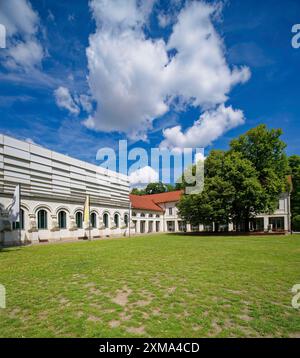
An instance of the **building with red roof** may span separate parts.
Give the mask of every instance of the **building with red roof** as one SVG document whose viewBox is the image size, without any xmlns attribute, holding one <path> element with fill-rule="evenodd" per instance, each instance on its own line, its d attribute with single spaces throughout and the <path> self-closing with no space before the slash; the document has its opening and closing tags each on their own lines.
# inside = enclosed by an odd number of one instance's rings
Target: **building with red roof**
<svg viewBox="0 0 300 358">
<path fill-rule="evenodd" d="M 180 198 L 183 193 L 181 190 L 163 193 L 147 195 L 130 195 L 130 199 L 132 211 L 132 220 L 136 233 L 159 232 L 163 232 L 168 231 L 172 232 L 177 231 L 183 231 L 186 229 L 183 222 L 178 216 L 178 211 L 176 205 L 180 199 Z"/>
</svg>

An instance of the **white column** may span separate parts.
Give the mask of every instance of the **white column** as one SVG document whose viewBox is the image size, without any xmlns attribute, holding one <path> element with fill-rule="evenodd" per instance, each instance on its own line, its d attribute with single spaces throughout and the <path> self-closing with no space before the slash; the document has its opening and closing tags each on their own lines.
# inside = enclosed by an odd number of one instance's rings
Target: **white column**
<svg viewBox="0 0 300 358">
<path fill-rule="evenodd" d="M 264 230 L 267 231 L 268 230 L 269 220 L 268 216 L 264 216 Z"/>
<path fill-rule="evenodd" d="M 149 225 L 148 226 L 149 223 L 147 219 L 145 221 L 145 233 L 148 233 Z"/>
<path fill-rule="evenodd" d="M 141 233 L 140 224 L 140 219 L 137 219 L 136 224 L 136 232 L 137 234 Z"/>
<path fill-rule="evenodd" d="M 175 220 L 175 232 L 178 232 L 179 231 L 178 220 Z"/>
</svg>

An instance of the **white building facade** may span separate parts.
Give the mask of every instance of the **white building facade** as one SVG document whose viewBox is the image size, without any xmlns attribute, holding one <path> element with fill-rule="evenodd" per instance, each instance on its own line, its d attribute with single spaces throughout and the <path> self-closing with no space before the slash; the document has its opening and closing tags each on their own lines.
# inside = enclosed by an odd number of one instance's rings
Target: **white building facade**
<svg viewBox="0 0 300 358">
<path fill-rule="evenodd" d="M 42 147 L 12 138 L 4 135 L 0 135 L 0 245 L 11 245 L 23 243 L 34 243 L 46 241 L 56 241 L 72 239 L 82 239 L 115 236 L 126 236 L 129 232 L 129 184 L 128 177 L 102 168 L 49 150 Z M 21 225 L 9 223 L 9 213 L 15 188 L 19 184 L 21 188 Z M 90 199 L 90 225 L 84 225 L 83 216 L 84 205 L 87 195 Z"/>
<path fill-rule="evenodd" d="M 142 196 L 130 195 L 132 206 L 132 219 L 135 233 L 172 232 L 213 232 L 215 229 L 215 224 L 207 225 L 191 225 L 190 223 L 183 221 L 180 217 L 176 206 L 182 194 L 181 190 L 174 192 Z M 266 214 L 261 214 L 250 220 L 250 232 L 273 233 L 289 233 L 291 229 L 290 223 L 291 219 L 290 204 L 290 193 L 285 193 L 280 196 L 278 203 L 278 207 L 274 213 Z M 231 222 L 226 225 L 219 225 L 219 232 L 231 232 L 238 231 L 243 228 L 236 228 Z"/>
<path fill-rule="evenodd" d="M 129 180 L 127 176 L 51 151 L 37 145 L 18 140 L 4 135 L 0 135 L 0 245 L 11 245 L 68 240 L 104 238 L 114 236 L 126 236 L 137 234 L 168 232 L 214 231 L 214 223 L 208 226 L 200 225 L 193 226 L 181 219 L 176 206 L 182 195 L 181 191 L 139 196 L 130 194 Z M 277 210 L 272 214 L 262 214 L 251 220 L 250 231 L 259 232 L 290 232 L 290 196 L 288 192 L 280 196 Z M 9 214 L 13 199 L 13 194 L 17 185 L 21 186 L 21 218 L 20 223 L 11 223 Z M 88 195 L 90 199 L 90 222 L 88 226 L 84 222 L 84 204 Z M 219 227 L 219 231 L 235 231 L 239 229 L 230 223 Z"/>
</svg>

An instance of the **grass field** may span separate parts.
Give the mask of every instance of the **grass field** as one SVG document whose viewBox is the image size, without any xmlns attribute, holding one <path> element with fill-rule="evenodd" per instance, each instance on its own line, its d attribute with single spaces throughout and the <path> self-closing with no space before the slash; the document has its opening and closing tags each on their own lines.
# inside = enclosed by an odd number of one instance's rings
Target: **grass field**
<svg viewBox="0 0 300 358">
<path fill-rule="evenodd" d="M 286 237 L 203 237 L 168 235 L 156 235 L 126 239 L 112 239 L 89 242 L 81 242 L 7 249 L 0 251 L 0 284 L 5 285 L 7 292 L 7 309 L 0 309 L 0 337 L 212 337 L 300 337 L 300 311 L 291 307 L 291 287 L 300 282 L 300 236 Z"/>
</svg>

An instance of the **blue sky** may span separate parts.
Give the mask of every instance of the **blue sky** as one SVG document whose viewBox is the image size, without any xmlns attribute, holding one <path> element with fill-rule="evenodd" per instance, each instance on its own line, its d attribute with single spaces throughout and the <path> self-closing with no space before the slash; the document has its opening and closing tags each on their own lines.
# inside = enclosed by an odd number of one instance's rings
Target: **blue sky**
<svg viewBox="0 0 300 358">
<path fill-rule="evenodd" d="M 171 147 L 195 145 L 205 147 L 206 154 L 213 148 L 226 149 L 231 139 L 260 123 L 283 129 L 288 154 L 300 154 L 300 142 L 298 138 L 300 127 L 299 85 L 300 81 L 300 51 L 291 47 L 292 26 L 300 21 L 300 2 L 296 0 L 282 1 L 240 1 L 236 0 L 217 2 L 185 1 L 176 0 L 147 2 L 148 6 L 137 0 L 124 1 L 121 10 L 117 0 L 115 8 L 105 4 L 105 0 L 94 1 L 22 0 L 3 0 L 0 6 L 0 20 L 7 28 L 7 49 L 0 49 L 0 104 L 1 132 L 37 143 L 57 151 L 95 163 L 97 149 L 106 146 L 116 147 L 118 140 L 128 138 L 131 147 L 140 146 L 146 149 L 164 144 Z M 201 55 L 208 52 L 207 58 Z"/>
</svg>

